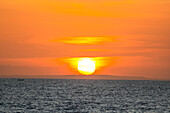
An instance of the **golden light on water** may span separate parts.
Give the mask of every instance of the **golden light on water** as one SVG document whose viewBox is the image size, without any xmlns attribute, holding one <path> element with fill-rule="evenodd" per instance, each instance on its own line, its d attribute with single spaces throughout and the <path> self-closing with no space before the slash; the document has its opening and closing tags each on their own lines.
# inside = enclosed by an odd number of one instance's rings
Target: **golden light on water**
<svg viewBox="0 0 170 113">
<path fill-rule="evenodd" d="M 89 75 L 94 73 L 95 71 L 95 61 L 94 61 L 90 58 L 82 58 L 82 59 L 78 61 L 78 67 L 77 67 L 79 72 L 84 75 Z"/>
</svg>

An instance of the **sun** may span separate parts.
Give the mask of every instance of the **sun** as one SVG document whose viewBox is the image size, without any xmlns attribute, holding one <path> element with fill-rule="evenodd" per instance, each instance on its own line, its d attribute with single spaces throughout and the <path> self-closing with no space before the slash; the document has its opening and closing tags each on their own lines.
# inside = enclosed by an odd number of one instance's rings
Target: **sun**
<svg viewBox="0 0 170 113">
<path fill-rule="evenodd" d="M 95 61 L 94 61 L 90 58 L 82 58 L 82 59 L 78 61 L 78 70 L 81 74 L 86 75 L 90 75 L 94 73 L 96 68 L 95 67 Z"/>
</svg>

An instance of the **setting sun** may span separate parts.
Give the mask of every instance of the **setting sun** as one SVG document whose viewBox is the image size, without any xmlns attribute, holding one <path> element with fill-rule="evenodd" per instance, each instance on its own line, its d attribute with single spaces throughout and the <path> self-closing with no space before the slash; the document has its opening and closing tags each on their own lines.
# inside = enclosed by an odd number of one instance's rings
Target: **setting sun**
<svg viewBox="0 0 170 113">
<path fill-rule="evenodd" d="M 93 61 L 89 58 L 84 58 L 79 61 L 78 62 L 78 70 L 81 74 L 85 75 L 89 75 L 93 73 L 94 73 L 95 69 L 95 61 Z"/>
</svg>

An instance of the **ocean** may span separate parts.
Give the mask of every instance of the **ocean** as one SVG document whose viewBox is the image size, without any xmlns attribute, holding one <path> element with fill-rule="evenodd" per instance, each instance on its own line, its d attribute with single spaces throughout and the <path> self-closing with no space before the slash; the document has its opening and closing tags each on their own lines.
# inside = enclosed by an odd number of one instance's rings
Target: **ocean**
<svg viewBox="0 0 170 113">
<path fill-rule="evenodd" d="M 37 112 L 44 113 L 146 113 L 170 113 L 170 81 L 158 81 L 136 80 L 84 80 L 62 79 L 0 79 L 0 113 L 39 113 Z"/>
</svg>

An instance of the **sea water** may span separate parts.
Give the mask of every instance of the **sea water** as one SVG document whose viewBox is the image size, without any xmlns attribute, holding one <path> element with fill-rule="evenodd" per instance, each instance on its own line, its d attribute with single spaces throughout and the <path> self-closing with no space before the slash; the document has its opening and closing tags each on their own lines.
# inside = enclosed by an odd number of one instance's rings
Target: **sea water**
<svg viewBox="0 0 170 113">
<path fill-rule="evenodd" d="M 0 113 L 38 113 L 36 112 L 45 113 L 129 113 L 127 112 L 134 113 L 170 113 L 170 81 L 158 81 L 120 80 L 80 80 L 48 79 L 0 79 Z"/>
</svg>

